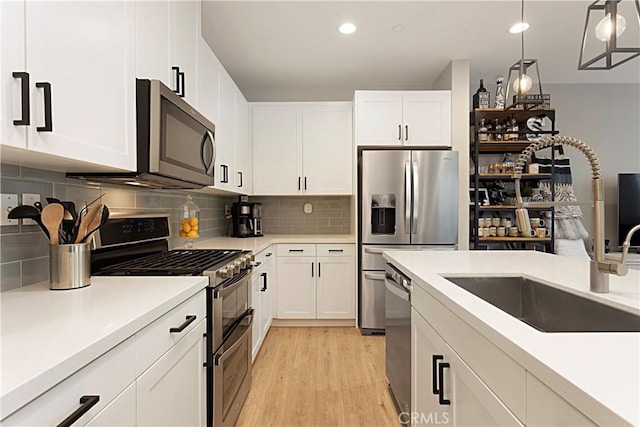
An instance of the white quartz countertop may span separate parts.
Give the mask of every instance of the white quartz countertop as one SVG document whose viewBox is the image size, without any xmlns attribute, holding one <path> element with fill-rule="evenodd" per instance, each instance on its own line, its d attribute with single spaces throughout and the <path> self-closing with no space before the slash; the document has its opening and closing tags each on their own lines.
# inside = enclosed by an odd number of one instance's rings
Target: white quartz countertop
<svg viewBox="0 0 640 427">
<path fill-rule="evenodd" d="M 441 276 L 457 276 L 523 275 L 576 294 L 632 312 L 640 314 L 640 272 L 631 270 L 626 277 L 611 276 L 609 294 L 596 294 L 589 291 L 589 275 L 588 260 L 563 257 L 538 252 L 512 251 L 470 251 L 448 252 L 393 251 L 384 253 L 385 258 L 412 278 L 412 286 L 420 286 L 535 376 L 594 421 L 611 424 L 618 417 L 632 425 L 640 425 L 640 333 L 547 333 L 538 331 L 445 279 Z"/>
<path fill-rule="evenodd" d="M 174 307 L 203 289 L 208 285 L 207 277 L 105 277 L 93 276 L 91 286 L 82 289 L 50 291 L 47 282 L 0 293 L 1 312 L 0 343 L 1 386 L 0 419 L 5 417 L 137 332 Z"/>
<path fill-rule="evenodd" d="M 230 249 L 249 250 L 256 254 L 272 244 L 279 243 L 343 243 L 347 244 L 351 243 L 356 244 L 356 239 L 355 235 L 349 234 L 274 234 L 270 235 L 265 235 L 261 237 L 249 238 L 219 237 L 201 241 L 202 242 L 195 241 L 193 247 L 199 249 Z"/>
</svg>

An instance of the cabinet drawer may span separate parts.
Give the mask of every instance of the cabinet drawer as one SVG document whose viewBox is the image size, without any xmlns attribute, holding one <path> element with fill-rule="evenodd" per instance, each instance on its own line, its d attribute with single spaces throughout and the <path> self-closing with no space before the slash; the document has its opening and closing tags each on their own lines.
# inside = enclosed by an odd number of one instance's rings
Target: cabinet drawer
<svg viewBox="0 0 640 427">
<path fill-rule="evenodd" d="M 277 244 L 277 256 L 316 256 L 316 244 Z"/>
<path fill-rule="evenodd" d="M 170 348 L 179 341 L 192 329 L 205 318 L 205 292 L 204 290 L 177 306 L 167 313 L 146 327 L 136 334 L 136 376 L 138 376 L 143 372 L 163 354 Z M 185 328 L 180 332 L 170 332 L 170 328 L 177 328 L 187 322 L 187 316 L 196 316 L 196 318 Z"/>
<path fill-rule="evenodd" d="M 414 285 L 411 299 L 412 305 L 433 327 L 444 340 L 509 409 L 520 421 L 525 420 L 525 408 L 526 370 L 438 301 L 418 285 Z"/>
<path fill-rule="evenodd" d="M 317 244 L 317 256 L 355 256 L 355 244 Z"/>
<path fill-rule="evenodd" d="M 135 355 L 135 339 L 131 337 L 81 369 L 1 422 L 2 426 L 48 426 L 57 425 L 82 406 L 79 401 L 82 396 L 99 396 L 99 401 L 80 417 L 75 424 L 83 425 L 101 411 L 136 378 L 134 361 Z M 42 356 L 46 358 L 46 348 Z"/>
<path fill-rule="evenodd" d="M 260 252 L 256 255 L 255 256 L 256 267 L 258 267 L 265 264 L 269 261 L 275 258 L 276 252 L 276 245 L 270 245 L 270 246 L 266 248 Z"/>
</svg>

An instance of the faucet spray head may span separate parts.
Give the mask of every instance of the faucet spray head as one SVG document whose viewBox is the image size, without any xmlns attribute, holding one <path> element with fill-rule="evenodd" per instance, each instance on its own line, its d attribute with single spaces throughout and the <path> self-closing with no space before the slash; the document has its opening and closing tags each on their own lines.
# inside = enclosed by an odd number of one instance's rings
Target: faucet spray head
<svg viewBox="0 0 640 427">
<path fill-rule="evenodd" d="M 528 210 L 524 207 L 524 203 L 521 195 L 520 186 L 520 178 L 521 174 L 519 173 L 514 174 L 515 180 L 516 200 L 516 204 L 515 217 L 516 225 L 519 229 L 522 235 L 526 237 L 531 235 L 531 228 L 529 215 Z"/>
</svg>

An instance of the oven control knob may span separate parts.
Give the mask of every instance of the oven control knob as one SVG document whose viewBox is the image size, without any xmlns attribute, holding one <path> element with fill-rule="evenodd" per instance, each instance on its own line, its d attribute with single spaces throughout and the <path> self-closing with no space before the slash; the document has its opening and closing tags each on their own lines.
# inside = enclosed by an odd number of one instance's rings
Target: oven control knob
<svg viewBox="0 0 640 427">
<path fill-rule="evenodd" d="M 226 268 L 222 268 L 217 271 L 217 275 L 222 278 L 226 278 L 227 277 L 227 273 L 228 269 L 225 267 Z"/>
<path fill-rule="evenodd" d="M 240 273 L 240 271 L 241 267 L 240 262 L 235 262 L 233 265 L 233 272 L 236 274 Z"/>
</svg>

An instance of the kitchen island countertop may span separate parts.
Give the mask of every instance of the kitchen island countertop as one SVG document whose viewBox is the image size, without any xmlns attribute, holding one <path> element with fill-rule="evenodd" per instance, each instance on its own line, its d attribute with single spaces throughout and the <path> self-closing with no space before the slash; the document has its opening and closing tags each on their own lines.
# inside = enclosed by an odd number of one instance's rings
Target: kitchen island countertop
<svg viewBox="0 0 640 427">
<path fill-rule="evenodd" d="M 93 276 L 90 286 L 78 289 L 51 291 L 48 282 L 31 285 L 0 293 L 1 307 L 0 358 L 1 372 L 0 419 L 4 418 L 137 332 L 176 306 L 202 290 L 208 285 L 208 279 L 204 277 L 107 277 Z"/>
<path fill-rule="evenodd" d="M 355 244 L 356 240 L 355 235 L 349 234 L 269 234 L 261 237 L 247 238 L 223 237 L 218 237 L 194 242 L 193 249 L 230 249 L 249 250 L 256 254 L 272 244 L 281 243 L 301 243 Z"/>
<path fill-rule="evenodd" d="M 589 291 L 589 271 L 588 260 L 563 257 L 538 252 L 522 251 L 469 251 L 447 252 L 394 251 L 384 253 L 384 257 L 412 279 L 412 286 L 419 286 L 570 403 L 594 421 L 619 418 L 633 425 L 640 425 L 640 333 L 550 333 L 540 332 L 445 279 L 443 275 L 456 276 L 523 276 L 533 278 L 569 292 L 602 302 L 640 315 L 640 272 L 631 270 L 626 277 L 610 276 L 610 294 L 597 294 Z"/>
</svg>

